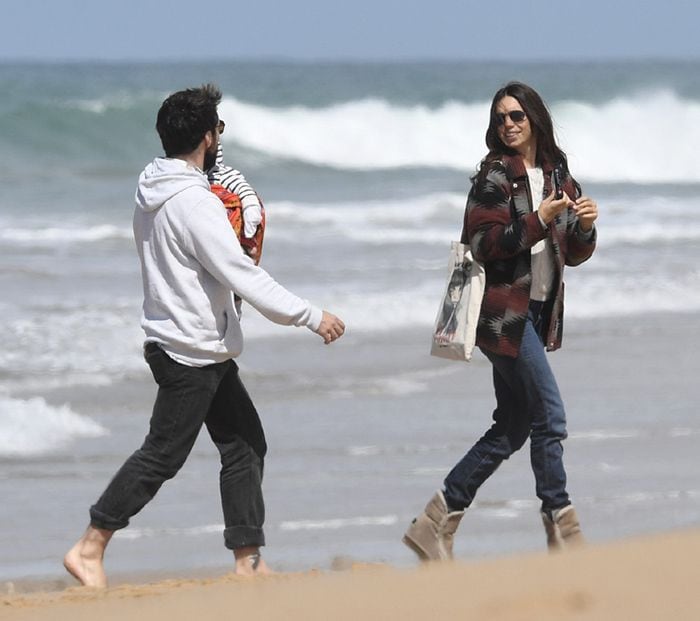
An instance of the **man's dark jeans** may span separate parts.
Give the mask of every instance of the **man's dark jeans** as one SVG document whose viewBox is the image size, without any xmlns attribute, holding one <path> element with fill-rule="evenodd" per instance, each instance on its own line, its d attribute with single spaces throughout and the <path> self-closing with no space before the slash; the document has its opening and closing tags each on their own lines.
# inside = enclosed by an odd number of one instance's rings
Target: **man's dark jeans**
<svg viewBox="0 0 700 621">
<path fill-rule="evenodd" d="M 493 425 L 452 470 L 445 480 L 445 496 L 450 509 L 459 510 L 469 506 L 479 488 L 506 458 L 522 447 L 529 435 L 531 450 L 531 463 L 536 483 L 536 494 L 542 502 L 542 511 L 550 511 L 571 504 L 566 489 L 566 476 L 563 464 L 563 448 L 561 442 L 567 437 L 565 411 L 555 379 L 547 360 L 540 334 L 542 305 L 532 302 L 518 357 L 512 358 L 482 350 L 492 363 L 497 406 L 493 414 Z"/>
<path fill-rule="evenodd" d="M 154 496 L 164 482 L 174 476 L 186 460 L 204 423 L 221 456 L 220 487 L 225 525 L 224 537 L 226 547 L 231 549 L 264 545 L 264 505 L 261 486 L 266 445 L 263 429 L 255 408 L 238 375 L 238 367 L 233 360 L 201 367 L 191 367 L 177 363 L 155 344 L 149 343 L 144 354 L 159 388 L 150 423 L 150 430 L 141 448 L 131 455 L 118 472 L 96 504 L 90 509 L 91 523 L 96 528 L 115 530 L 127 527 L 130 518 L 141 510 Z"/>
</svg>

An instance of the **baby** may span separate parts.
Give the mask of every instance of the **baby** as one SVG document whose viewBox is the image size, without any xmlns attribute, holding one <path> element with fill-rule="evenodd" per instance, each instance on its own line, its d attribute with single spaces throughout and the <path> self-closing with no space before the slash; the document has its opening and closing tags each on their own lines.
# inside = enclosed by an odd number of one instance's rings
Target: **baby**
<svg viewBox="0 0 700 621">
<path fill-rule="evenodd" d="M 227 215 L 238 237 L 244 251 L 258 264 L 261 256 L 265 224 L 265 217 L 264 208 L 256 192 L 248 183 L 241 172 L 223 163 L 223 149 L 219 142 L 215 166 L 206 171 L 213 192 L 220 198 L 227 210 Z"/>
</svg>

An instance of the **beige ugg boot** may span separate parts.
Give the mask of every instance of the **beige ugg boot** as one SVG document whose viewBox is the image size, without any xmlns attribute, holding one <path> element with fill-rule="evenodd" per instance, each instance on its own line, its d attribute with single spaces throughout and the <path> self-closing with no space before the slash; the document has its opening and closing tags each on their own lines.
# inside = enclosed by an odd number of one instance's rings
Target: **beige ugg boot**
<svg viewBox="0 0 700 621">
<path fill-rule="evenodd" d="M 552 512 L 551 516 L 543 511 L 541 514 L 547 537 L 547 546 L 550 551 L 560 551 L 583 544 L 585 541 L 581 531 L 580 525 L 573 505 L 569 505 Z"/>
<path fill-rule="evenodd" d="M 403 538 L 403 542 L 415 552 L 422 561 L 449 560 L 453 558 L 453 536 L 465 511 L 449 511 L 443 493 L 439 490 L 430 500 L 421 514 L 412 521 Z"/>
</svg>

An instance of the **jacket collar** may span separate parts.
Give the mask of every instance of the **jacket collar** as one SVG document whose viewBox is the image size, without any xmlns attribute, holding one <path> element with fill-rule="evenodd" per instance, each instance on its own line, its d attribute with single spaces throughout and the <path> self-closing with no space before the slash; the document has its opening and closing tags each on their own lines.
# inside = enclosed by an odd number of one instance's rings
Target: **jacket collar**
<svg viewBox="0 0 700 621">
<path fill-rule="evenodd" d="M 506 170 L 507 177 L 510 179 L 515 179 L 525 177 L 527 172 L 522 156 L 518 154 L 514 155 L 510 155 L 504 154 L 501 158 Z M 547 175 L 551 173 L 554 167 L 550 162 L 546 161 L 542 163 L 542 169 L 544 174 Z"/>
</svg>

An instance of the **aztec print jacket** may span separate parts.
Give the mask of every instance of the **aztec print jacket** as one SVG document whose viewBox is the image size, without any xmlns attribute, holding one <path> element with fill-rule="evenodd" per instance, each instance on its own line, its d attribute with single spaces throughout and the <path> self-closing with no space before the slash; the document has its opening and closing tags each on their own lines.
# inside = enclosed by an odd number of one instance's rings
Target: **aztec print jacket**
<svg viewBox="0 0 700 621">
<path fill-rule="evenodd" d="M 570 208 L 559 215 L 544 229 L 536 212 L 542 198 L 531 196 L 526 169 L 521 156 L 504 156 L 498 161 L 483 163 L 468 195 L 462 239 L 462 243 L 470 243 L 474 257 L 485 265 L 486 283 L 477 330 L 476 345 L 494 353 L 517 358 L 527 317 L 532 279 L 530 247 L 547 236 L 551 239 L 556 262 L 553 289 L 555 295 L 549 321 L 545 329 L 547 351 L 554 351 L 561 346 L 563 327 L 564 292 L 563 271 L 565 265 L 576 266 L 587 260 L 595 250 L 596 228 L 590 233 L 580 232 L 574 210 Z M 564 192 L 574 200 L 581 195 L 580 187 L 566 170 L 563 176 Z M 554 166 L 544 165 L 544 196 L 552 192 L 551 172 Z"/>
</svg>

